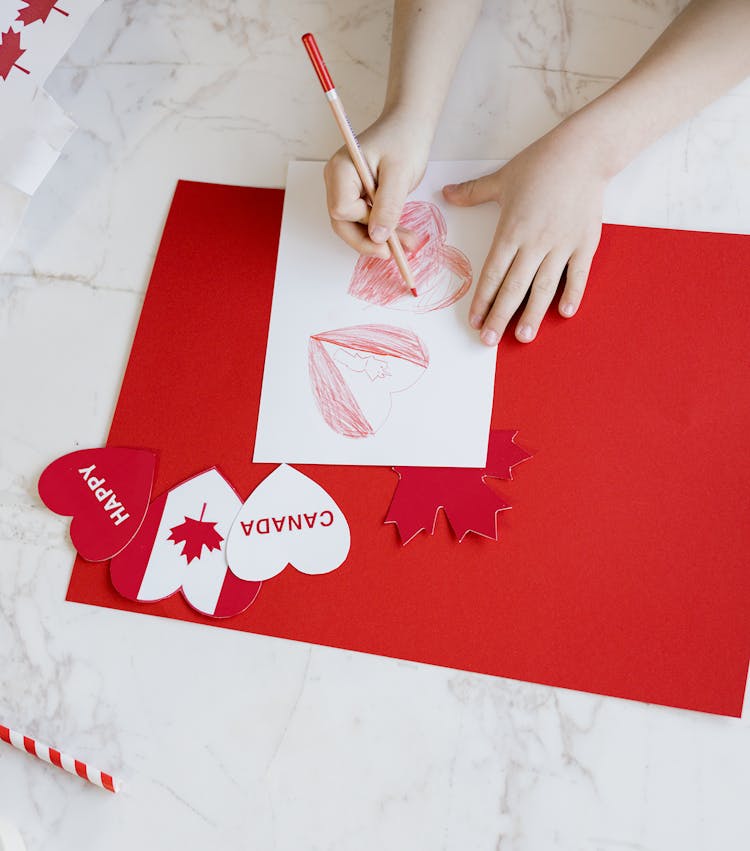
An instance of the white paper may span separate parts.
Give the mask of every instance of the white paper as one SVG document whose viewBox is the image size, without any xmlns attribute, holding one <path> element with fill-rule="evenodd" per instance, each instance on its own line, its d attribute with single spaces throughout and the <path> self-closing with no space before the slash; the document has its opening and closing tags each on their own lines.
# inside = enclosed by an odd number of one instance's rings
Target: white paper
<svg viewBox="0 0 750 851">
<path fill-rule="evenodd" d="M 101 4 L 102 0 L 58 0 L 43 21 L 28 12 L 28 4 L 23 0 L 0 0 L 0 34 L 10 29 L 21 35 L 20 46 L 24 51 L 17 64 L 29 71 L 29 77 L 39 85 L 43 85 L 50 73 L 69 49 L 95 9 Z M 5 82 L 11 85 L 25 74 L 13 68 Z M 28 25 L 24 24 L 25 16 L 31 21 Z M 41 6 L 38 11 L 43 14 L 45 6 Z M 0 78 L 0 90 L 4 84 Z"/>
<path fill-rule="evenodd" d="M 312 575 L 329 573 L 341 566 L 347 557 L 351 541 L 349 525 L 340 508 L 329 494 L 313 480 L 288 465 L 282 464 L 255 488 L 240 510 L 230 530 L 226 548 L 227 562 L 232 573 L 244 580 L 263 581 L 275 576 L 289 565 L 304 573 Z"/>
<path fill-rule="evenodd" d="M 347 293 L 358 256 L 332 233 L 326 208 L 321 163 L 296 162 L 289 167 L 254 458 L 254 462 L 479 467 L 485 465 L 494 387 L 496 349 L 484 346 L 468 324 L 470 292 L 448 307 L 415 314 L 426 298 L 414 299 L 408 294 L 391 306 L 373 305 Z M 447 226 L 447 244 L 466 255 L 476 278 L 486 255 L 497 221 L 496 207 L 454 208 L 442 199 L 441 186 L 487 173 L 487 163 L 478 162 L 431 163 L 422 182 L 408 200 L 436 204 Z M 445 268 L 427 288 L 443 294 L 446 288 Z M 366 436 L 346 436 L 345 432 L 366 432 Z"/>
</svg>

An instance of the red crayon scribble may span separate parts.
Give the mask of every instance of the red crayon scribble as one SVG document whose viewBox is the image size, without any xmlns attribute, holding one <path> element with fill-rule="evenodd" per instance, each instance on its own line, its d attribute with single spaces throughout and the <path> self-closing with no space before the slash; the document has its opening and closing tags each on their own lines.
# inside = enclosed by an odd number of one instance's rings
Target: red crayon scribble
<svg viewBox="0 0 750 851">
<path fill-rule="evenodd" d="M 198 520 L 185 516 L 184 522 L 170 529 L 170 536 L 166 539 L 173 542 L 177 545 L 183 543 L 183 548 L 180 554 L 185 556 L 188 564 L 194 559 L 200 559 L 203 547 L 210 551 L 219 549 L 223 538 L 215 529 L 216 523 L 202 520 L 207 506 L 204 502 L 200 517 Z"/>
<path fill-rule="evenodd" d="M 56 4 L 57 0 L 24 0 L 24 4 L 27 8 L 20 10 L 16 20 L 22 22 L 26 27 L 38 20 L 45 23 L 52 10 L 56 11 L 60 14 L 67 17 L 69 13 L 57 7 Z"/>
<path fill-rule="evenodd" d="M 403 328 L 381 325 L 361 325 L 311 335 L 308 352 L 308 363 L 312 390 L 323 418 L 334 431 L 347 437 L 362 438 L 373 435 L 378 428 L 368 418 L 349 386 L 343 374 L 345 370 L 366 374 L 371 383 L 389 380 L 393 374 L 386 357 L 409 363 L 424 371 L 429 363 L 429 356 L 425 346 L 416 334 Z M 383 388 L 390 407 L 389 394 L 404 389 L 418 379 L 412 375 L 408 385 Z M 331 346 L 337 347 L 333 355 L 328 351 Z"/>
<path fill-rule="evenodd" d="M 414 232 L 419 236 L 419 247 L 407 258 L 415 280 L 418 296 L 415 300 L 405 289 L 403 280 L 394 260 L 369 257 L 360 257 L 356 264 L 348 290 L 350 295 L 375 305 L 401 308 L 421 313 L 442 309 L 458 301 L 469 290 L 472 280 L 472 269 L 468 258 L 456 248 L 446 244 L 447 229 L 442 213 L 436 205 L 426 202 L 407 202 L 400 221 L 401 226 Z"/>
<path fill-rule="evenodd" d="M 13 67 L 27 74 L 31 73 L 26 69 L 17 64 L 17 60 L 27 51 L 21 47 L 21 35 L 10 28 L 4 33 L 0 33 L 0 76 L 3 80 L 7 80 L 9 74 Z"/>
</svg>

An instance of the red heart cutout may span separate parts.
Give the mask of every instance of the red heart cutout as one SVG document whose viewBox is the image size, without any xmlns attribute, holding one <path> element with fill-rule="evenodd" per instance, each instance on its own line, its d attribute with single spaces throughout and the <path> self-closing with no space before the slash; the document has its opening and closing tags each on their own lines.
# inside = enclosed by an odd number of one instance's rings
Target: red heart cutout
<svg viewBox="0 0 750 851">
<path fill-rule="evenodd" d="M 459 300 L 470 288 L 472 280 L 471 264 L 467 257 L 455 247 L 446 244 L 447 229 L 443 215 L 437 206 L 428 202 L 416 201 L 405 204 L 399 225 L 414 232 L 420 237 L 419 248 L 407 257 L 413 275 L 418 295 L 416 299 L 407 289 L 393 258 L 360 257 L 356 264 L 348 290 L 349 294 L 371 304 L 419 313 L 424 313 L 445 308 Z"/>
<path fill-rule="evenodd" d="M 88 561 L 96 562 L 108 560 L 123 550 L 136 534 L 144 518 L 150 497 L 156 465 L 156 454 L 149 450 L 124 447 L 106 447 L 79 450 L 65 455 L 51 463 L 41 474 L 38 484 L 38 492 L 45 505 L 55 513 L 72 517 L 70 537 L 79 554 Z"/>
</svg>

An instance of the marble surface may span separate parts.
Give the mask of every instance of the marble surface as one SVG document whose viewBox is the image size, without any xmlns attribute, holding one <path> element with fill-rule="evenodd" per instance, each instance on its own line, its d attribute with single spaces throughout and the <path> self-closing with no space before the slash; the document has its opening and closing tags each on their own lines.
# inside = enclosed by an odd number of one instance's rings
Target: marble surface
<svg viewBox="0 0 750 851">
<path fill-rule="evenodd" d="M 179 178 L 281 187 L 289 158 L 324 159 L 339 143 L 296 39 L 310 29 L 321 39 L 356 128 L 376 117 L 384 90 L 391 9 L 383 1 L 105 0 L 46 86 L 80 127 L 33 201 L 15 245 L 0 269 L 0 718 L 117 774 L 126 788 L 115 798 L 6 747 L 0 748 L 0 815 L 18 826 L 30 851 L 208 848 L 319 851 L 443 849 L 471 851 L 741 851 L 750 837 L 750 722 L 669 709 L 64 603 L 72 556 L 66 522 L 40 507 L 34 484 L 43 466 L 60 453 L 103 442 L 174 182 Z M 650 44 L 683 3 L 671 0 L 499 0 L 489 3 L 456 78 L 434 146 L 434 159 L 505 158 L 611 84 Z M 750 85 L 745 83 L 654 146 L 620 177 L 608 204 L 608 218 L 636 223 L 750 232 Z"/>
</svg>

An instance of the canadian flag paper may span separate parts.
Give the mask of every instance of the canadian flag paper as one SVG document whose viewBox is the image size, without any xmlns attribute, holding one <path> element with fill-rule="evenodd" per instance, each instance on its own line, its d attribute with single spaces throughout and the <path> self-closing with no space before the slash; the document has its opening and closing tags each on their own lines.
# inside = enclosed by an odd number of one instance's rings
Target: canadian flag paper
<svg viewBox="0 0 750 851">
<path fill-rule="evenodd" d="M 47 77 L 70 47 L 101 0 L 0 0 L 0 258 L 9 247 L 17 231 L 30 199 L 57 160 L 62 149 L 76 128 L 74 121 L 52 100 L 43 87 Z"/>
<path fill-rule="evenodd" d="M 111 579 L 118 592 L 128 599 L 141 602 L 162 600 L 180 591 L 188 603 L 200 613 L 216 617 L 226 617 L 240 613 L 253 602 L 260 588 L 260 582 L 240 580 L 228 572 L 225 550 L 230 527 L 242 504 L 238 495 L 217 469 L 210 469 L 174 487 L 152 502 L 139 532 L 124 551 L 111 561 Z"/>
</svg>

